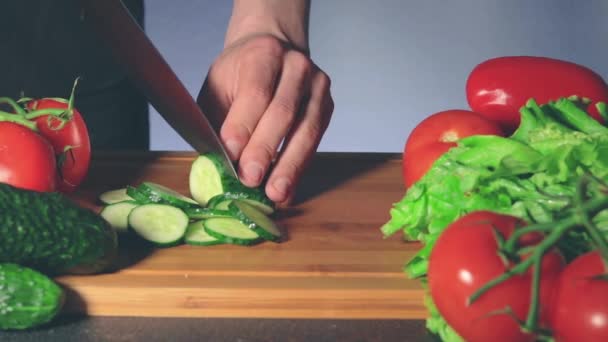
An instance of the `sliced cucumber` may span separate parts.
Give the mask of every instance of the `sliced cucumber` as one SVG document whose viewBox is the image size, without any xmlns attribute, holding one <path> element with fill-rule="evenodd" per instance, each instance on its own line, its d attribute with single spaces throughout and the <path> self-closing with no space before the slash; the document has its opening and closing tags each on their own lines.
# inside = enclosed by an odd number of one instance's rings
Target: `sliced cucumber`
<svg viewBox="0 0 608 342">
<path fill-rule="evenodd" d="M 208 203 L 208 207 L 224 210 L 226 210 L 229 203 L 235 199 L 245 202 L 255 207 L 266 215 L 271 215 L 274 211 L 274 203 L 264 195 L 253 189 L 249 189 L 239 192 L 228 192 L 217 195 L 211 198 Z"/>
<path fill-rule="evenodd" d="M 147 196 L 150 201 L 158 203 L 162 203 L 172 205 L 182 209 L 184 209 L 199 205 L 196 201 L 174 190 L 160 184 L 155 183 L 151 182 L 143 182 L 136 188 L 140 193 Z"/>
<path fill-rule="evenodd" d="M 195 207 L 193 208 L 189 208 L 184 210 L 187 215 L 190 219 L 197 220 L 205 219 L 213 217 L 232 217 L 232 214 L 227 210 L 221 210 L 210 208 Z"/>
<path fill-rule="evenodd" d="M 280 240 L 282 234 L 276 224 L 266 215 L 255 207 L 249 204 L 239 200 L 233 200 L 228 207 L 231 213 L 261 237 L 266 240 L 271 241 L 276 241 Z"/>
<path fill-rule="evenodd" d="M 250 188 L 244 185 L 237 179 L 227 173 L 219 157 L 214 154 L 205 154 L 197 157 L 192 164 L 189 178 L 190 192 L 195 201 L 204 206 L 208 206 L 208 202 L 217 195 L 224 194 L 231 199 L 247 199 L 256 202 L 255 206 L 260 206 L 260 210 L 270 214 L 274 210 L 272 201 L 266 197 L 262 187 Z"/>
<path fill-rule="evenodd" d="M 259 235 L 248 227 L 242 222 L 235 218 L 224 218 L 219 217 L 215 218 L 210 218 L 203 221 L 205 231 L 211 236 L 228 243 L 240 245 L 251 245 L 262 241 Z"/>
<path fill-rule="evenodd" d="M 192 245 L 203 246 L 207 246 L 221 244 L 225 242 L 212 236 L 207 233 L 204 228 L 203 220 L 199 220 L 194 222 L 190 223 L 186 231 L 184 238 L 185 243 Z"/>
<path fill-rule="evenodd" d="M 128 217 L 130 213 L 133 209 L 139 205 L 136 201 L 123 201 L 106 205 L 101 211 L 100 214 L 117 232 L 127 232 L 129 226 L 128 221 Z"/>
<path fill-rule="evenodd" d="M 166 204 L 152 203 L 137 206 L 132 210 L 128 217 L 128 225 L 141 237 L 161 247 L 172 246 L 180 243 L 185 233 L 189 223 L 189 219 L 185 212 L 179 208 Z"/>
<path fill-rule="evenodd" d="M 126 191 L 127 195 L 134 199 L 134 200 L 140 204 L 158 203 L 161 199 L 159 197 L 151 198 L 146 194 L 142 192 L 136 187 L 130 186 L 130 185 L 126 187 Z"/>
<path fill-rule="evenodd" d="M 127 189 L 125 188 L 121 188 L 119 189 L 111 190 L 104 192 L 99 196 L 99 200 L 104 204 L 111 204 L 120 202 L 133 200 L 134 199 L 127 194 Z"/>
<path fill-rule="evenodd" d="M 208 207 L 217 210 L 228 211 L 228 205 L 234 200 L 224 196 L 224 194 L 220 194 L 211 198 L 208 203 Z"/>
<path fill-rule="evenodd" d="M 219 157 L 213 154 L 205 154 L 197 157 L 192 164 L 189 176 L 189 180 L 190 192 L 193 198 L 201 205 L 206 206 L 208 201 L 213 197 L 224 192 L 233 184 L 238 181 L 226 172 Z"/>
</svg>

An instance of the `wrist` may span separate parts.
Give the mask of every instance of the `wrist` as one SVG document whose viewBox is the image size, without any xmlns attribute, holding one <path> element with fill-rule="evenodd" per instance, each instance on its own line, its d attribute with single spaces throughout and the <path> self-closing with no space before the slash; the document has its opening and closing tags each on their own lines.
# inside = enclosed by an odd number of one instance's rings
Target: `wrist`
<svg viewBox="0 0 608 342">
<path fill-rule="evenodd" d="M 309 12 L 308 1 L 296 0 L 235 0 L 233 9 L 225 39 L 224 46 L 226 48 L 236 44 L 241 41 L 253 36 L 270 35 L 288 44 L 301 51 L 305 52 L 309 52 L 308 33 L 308 22 Z"/>
</svg>

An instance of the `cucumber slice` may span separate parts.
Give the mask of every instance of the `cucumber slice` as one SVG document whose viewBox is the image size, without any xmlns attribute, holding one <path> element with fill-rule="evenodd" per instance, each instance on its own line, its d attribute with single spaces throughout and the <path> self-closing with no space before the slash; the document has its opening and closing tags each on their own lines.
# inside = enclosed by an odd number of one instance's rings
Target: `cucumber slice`
<svg viewBox="0 0 608 342">
<path fill-rule="evenodd" d="M 242 199 L 248 199 L 259 203 L 260 208 L 265 212 L 270 212 L 274 211 L 273 202 L 267 198 L 261 187 L 254 188 L 250 188 L 246 186 L 226 172 L 218 156 L 214 154 L 205 154 L 197 157 L 192 164 L 189 176 L 190 193 L 196 202 L 203 206 L 208 206 L 209 201 L 214 197 L 224 193 L 228 198 L 233 199 L 237 198 Z"/>
<path fill-rule="evenodd" d="M 104 204 L 111 204 L 126 201 L 130 201 L 134 199 L 127 194 L 127 189 L 125 188 L 121 188 L 119 189 L 111 190 L 104 192 L 99 196 L 99 200 Z"/>
<path fill-rule="evenodd" d="M 248 189 L 247 191 L 241 192 L 228 192 L 217 195 L 211 198 L 208 203 L 209 207 L 223 210 L 227 210 L 228 204 L 233 200 L 237 199 L 247 203 L 255 207 L 266 215 L 271 215 L 274 211 L 274 203 L 264 195 L 257 192 L 251 191 L 253 189 Z"/>
<path fill-rule="evenodd" d="M 186 244 L 201 246 L 208 246 L 220 244 L 223 244 L 224 242 L 210 235 L 205 231 L 204 227 L 203 220 L 199 220 L 191 223 L 188 227 L 184 236 L 184 240 Z"/>
<path fill-rule="evenodd" d="M 174 190 L 160 184 L 155 183 L 151 182 L 143 182 L 136 188 L 140 193 L 147 196 L 150 201 L 157 203 L 162 203 L 172 205 L 182 209 L 184 209 L 199 205 L 196 201 Z"/>
<path fill-rule="evenodd" d="M 186 231 L 189 221 L 188 216 L 179 208 L 166 204 L 152 203 L 137 206 L 132 210 L 128 217 L 128 225 L 141 237 L 161 247 L 173 246 L 180 243 Z"/>
<path fill-rule="evenodd" d="M 240 200 L 233 200 L 228 207 L 231 213 L 261 237 L 266 240 L 275 242 L 279 240 L 282 235 L 277 225 L 266 215 L 255 207 Z"/>
<path fill-rule="evenodd" d="M 227 210 L 221 210 L 210 208 L 194 207 L 196 208 L 189 208 L 184 210 L 187 215 L 190 219 L 197 220 L 205 219 L 213 217 L 232 217 L 231 213 Z"/>
<path fill-rule="evenodd" d="M 161 200 L 157 197 L 151 198 L 146 194 L 142 192 L 136 187 L 131 186 L 127 186 L 126 191 L 127 195 L 134 199 L 134 200 L 140 204 L 144 204 L 157 203 Z"/>
<path fill-rule="evenodd" d="M 197 157 L 192 164 L 189 176 L 189 180 L 190 192 L 193 198 L 201 205 L 206 206 L 208 201 L 213 197 L 224 192 L 233 184 L 238 181 L 226 172 L 218 156 L 211 154 L 205 154 Z"/>
<path fill-rule="evenodd" d="M 127 232 L 129 226 L 128 221 L 128 217 L 130 213 L 133 209 L 139 205 L 136 201 L 123 201 L 106 205 L 101 211 L 100 214 L 117 232 Z"/>
<path fill-rule="evenodd" d="M 211 198 L 208 203 L 208 207 L 217 210 L 228 211 L 228 206 L 233 200 L 234 199 L 226 198 L 222 193 Z"/>
<path fill-rule="evenodd" d="M 235 218 L 223 218 L 218 217 L 214 218 L 210 218 L 203 221 L 203 225 L 206 232 L 213 237 L 214 237 L 227 243 L 241 245 L 251 245 L 262 241 L 259 235 L 248 227 L 242 222 Z"/>
</svg>

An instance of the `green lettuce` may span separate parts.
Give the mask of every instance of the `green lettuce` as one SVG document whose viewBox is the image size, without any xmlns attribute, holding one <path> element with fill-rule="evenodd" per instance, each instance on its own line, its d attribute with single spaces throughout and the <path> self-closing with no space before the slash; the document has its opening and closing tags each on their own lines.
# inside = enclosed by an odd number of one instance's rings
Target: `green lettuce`
<svg viewBox="0 0 608 342">
<path fill-rule="evenodd" d="M 521 122 L 516 132 L 509 137 L 477 135 L 461 139 L 456 146 L 437 159 L 425 176 L 408 190 L 400 201 L 394 204 L 390 210 L 390 220 L 380 228 L 385 237 L 402 231 L 406 240 L 421 241 L 423 246 L 414 257 L 405 264 L 404 271 L 411 278 L 425 278 L 430 254 L 437 238 L 450 223 L 467 213 L 478 210 L 488 210 L 517 216 L 531 223 L 540 223 L 553 221 L 559 213 L 570 206 L 571 197 L 575 194 L 577 184 L 583 174 L 590 174 L 602 182 L 608 182 L 608 129 L 589 116 L 578 99 L 565 98 L 539 106 L 532 98 L 521 110 Z M 583 229 L 570 231 L 558 244 L 568 260 L 593 249 L 593 244 Z M 431 314 L 427 322 L 427 327 L 442 337 L 443 341 L 458 341 L 430 300 L 426 300 L 426 304 Z M 608 236 L 608 211 L 595 216 L 595 224 Z M 599 185 L 589 187 L 590 196 L 599 194 Z M 604 103 L 596 107 L 606 117 Z"/>
</svg>

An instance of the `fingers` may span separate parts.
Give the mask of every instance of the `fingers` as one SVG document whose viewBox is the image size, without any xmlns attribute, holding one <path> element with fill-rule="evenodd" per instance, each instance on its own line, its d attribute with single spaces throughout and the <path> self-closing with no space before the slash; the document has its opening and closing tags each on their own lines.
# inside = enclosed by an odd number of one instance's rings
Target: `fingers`
<svg viewBox="0 0 608 342">
<path fill-rule="evenodd" d="M 239 159 L 243 150 L 248 143 L 260 119 L 263 115 L 273 97 L 277 79 L 281 68 L 282 54 L 282 46 L 255 46 L 247 50 L 239 60 L 236 69 L 235 95 L 232 104 L 220 131 L 220 135 L 230 157 L 234 160 Z"/>
<path fill-rule="evenodd" d="M 294 195 L 294 188 L 302 174 L 303 170 L 309 162 L 318 147 L 322 136 L 329 124 L 334 107 L 333 100 L 330 93 L 330 80 L 326 74 L 318 69 L 312 77 L 312 85 L 310 98 L 305 107 L 302 116 L 296 122 L 285 141 L 283 150 L 269 178 L 265 189 L 269 198 L 278 203 L 287 203 L 291 201 Z"/>
<path fill-rule="evenodd" d="M 239 163 L 239 176 L 244 184 L 250 186 L 258 186 L 267 172 L 283 139 L 289 132 L 300 110 L 302 100 L 310 91 L 310 76 L 312 64 L 307 57 L 296 51 L 288 51 L 285 55 L 280 79 L 275 93 L 268 107 L 258 123 L 249 141 L 243 151 Z"/>
</svg>

